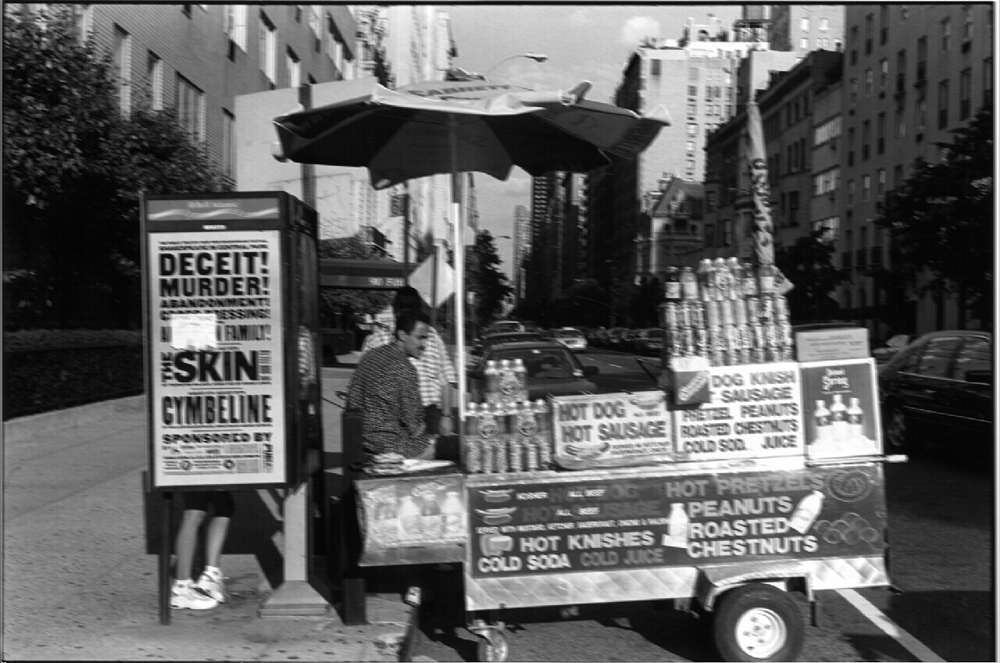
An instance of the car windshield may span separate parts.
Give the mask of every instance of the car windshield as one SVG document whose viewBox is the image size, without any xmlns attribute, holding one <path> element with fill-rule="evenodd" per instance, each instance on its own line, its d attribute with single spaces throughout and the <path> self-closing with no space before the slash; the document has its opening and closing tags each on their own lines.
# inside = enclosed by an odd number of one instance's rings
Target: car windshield
<svg viewBox="0 0 1000 663">
<path fill-rule="evenodd" d="M 546 379 L 571 377 L 576 367 L 572 358 L 568 352 L 548 348 L 542 349 L 512 349 L 499 351 L 494 354 L 492 358 L 499 360 L 507 359 L 512 360 L 519 358 L 523 360 L 529 379 Z"/>
<path fill-rule="evenodd" d="M 574 330 L 561 330 L 556 333 L 557 338 L 583 338 L 583 334 L 581 332 Z"/>
</svg>

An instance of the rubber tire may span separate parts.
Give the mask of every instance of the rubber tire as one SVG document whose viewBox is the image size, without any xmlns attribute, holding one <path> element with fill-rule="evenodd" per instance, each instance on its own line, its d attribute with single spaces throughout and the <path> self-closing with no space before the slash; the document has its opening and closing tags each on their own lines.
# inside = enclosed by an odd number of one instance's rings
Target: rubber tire
<svg viewBox="0 0 1000 663">
<path fill-rule="evenodd" d="M 795 661 L 803 648 L 806 622 L 801 608 L 790 594 L 773 586 L 761 583 L 751 583 L 728 591 L 718 599 L 713 626 L 713 638 L 723 661 Z M 739 644 L 736 631 L 741 618 L 749 612 L 755 610 L 764 611 L 783 622 L 786 638 L 778 648 L 766 657 L 756 657 Z"/>
<path fill-rule="evenodd" d="M 494 662 L 501 663 L 508 660 L 509 652 L 509 642 L 507 637 L 502 631 L 493 629 L 489 636 L 484 636 L 480 637 L 477 647 L 477 660 L 484 662 Z"/>
</svg>

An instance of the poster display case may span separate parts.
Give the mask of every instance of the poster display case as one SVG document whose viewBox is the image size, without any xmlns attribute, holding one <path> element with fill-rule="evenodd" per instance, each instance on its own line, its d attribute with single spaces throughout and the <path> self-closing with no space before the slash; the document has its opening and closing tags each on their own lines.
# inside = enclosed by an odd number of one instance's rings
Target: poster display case
<svg viewBox="0 0 1000 663">
<path fill-rule="evenodd" d="M 146 379 L 149 413 L 149 474 L 152 489 L 187 489 L 295 486 L 308 475 L 308 449 L 321 449 L 318 283 L 315 211 L 283 192 L 261 192 L 145 196 L 142 203 L 143 292 L 146 345 Z"/>
</svg>

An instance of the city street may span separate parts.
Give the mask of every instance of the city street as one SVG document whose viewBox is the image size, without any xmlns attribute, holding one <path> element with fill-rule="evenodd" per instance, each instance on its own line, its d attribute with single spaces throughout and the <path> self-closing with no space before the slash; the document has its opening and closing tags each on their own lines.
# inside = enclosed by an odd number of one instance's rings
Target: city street
<svg viewBox="0 0 1000 663">
<path fill-rule="evenodd" d="M 994 496 L 991 468 L 940 455 L 886 465 L 891 574 L 894 588 L 819 592 L 819 627 L 808 627 L 801 660 L 824 661 L 994 661 L 994 622 L 992 533 Z M 712 644 L 710 625 L 664 604 L 636 603 L 579 607 L 579 615 L 565 617 L 557 607 L 503 612 L 500 618 L 510 625 L 511 660 L 531 661 L 573 660 L 584 661 L 704 661 L 719 660 Z M 460 582 L 453 582 L 439 590 L 427 610 L 419 652 L 440 661 L 474 660 L 476 638 L 465 629 Z M 603 392 L 649 388 L 651 381 L 631 355 L 594 349 L 580 356 L 582 363 L 598 365 L 602 371 L 596 380 Z"/>
</svg>

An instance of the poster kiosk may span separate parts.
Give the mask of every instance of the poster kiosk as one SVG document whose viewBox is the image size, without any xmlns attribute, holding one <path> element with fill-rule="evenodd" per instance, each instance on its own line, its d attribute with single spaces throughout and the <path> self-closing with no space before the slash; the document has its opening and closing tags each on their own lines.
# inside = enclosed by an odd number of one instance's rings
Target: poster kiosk
<svg viewBox="0 0 1000 663">
<path fill-rule="evenodd" d="M 286 548 L 302 547 L 301 555 L 286 555 L 285 585 L 305 583 L 306 535 L 308 479 L 318 468 L 322 439 L 316 212 L 287 193 L 270 192 L 145 195 L 142 204 L 143 298 L 145 325 L 145 363 L 148 404 L 148 491 L 162 496 L 160 583 L 161 623 L 168 623 L 172 498 L 175 491 L 278 488 L 286 490 Z M 302 521 L 294 517 L 296 504 L 302 511 Z"/>
<path fill-rule="evenodd" d="M 402 472 L 397 477 L 368 475 L 357 482 L 363 541 L 362 566 L 462 560 L 467 627 L 479 638 L 478 660 L 505 660 L 510 652 L 503 612 L 523 608 L 671 599 L 677 608 L 712 616 L 714 640 L 722 660 L 796 660 L 805 636 L 805 623 L 794 593 L 810 604 L 814 626 L 822 590 L 889 586 L 888 546 L 883 464 L 906 458 L 883 455 L 874 362 L 854 329 L 792 335 L 777 295 L 769 295 L 766 308 L 757 300 L 700 298 L 700 294 L 660 307 L 667 338 L 659 387 L 646 391 L 553 397 L 542 403 L 526 403 L 515 379 L 500 376 L 483 403 L 468 405 L 459 467 Z M 697 317 L 707 310 L 714 319 L 721 308 L 753 305 L 776 333 L 754 335 L 712 334 L 715 325 Z"/>
</svg>

